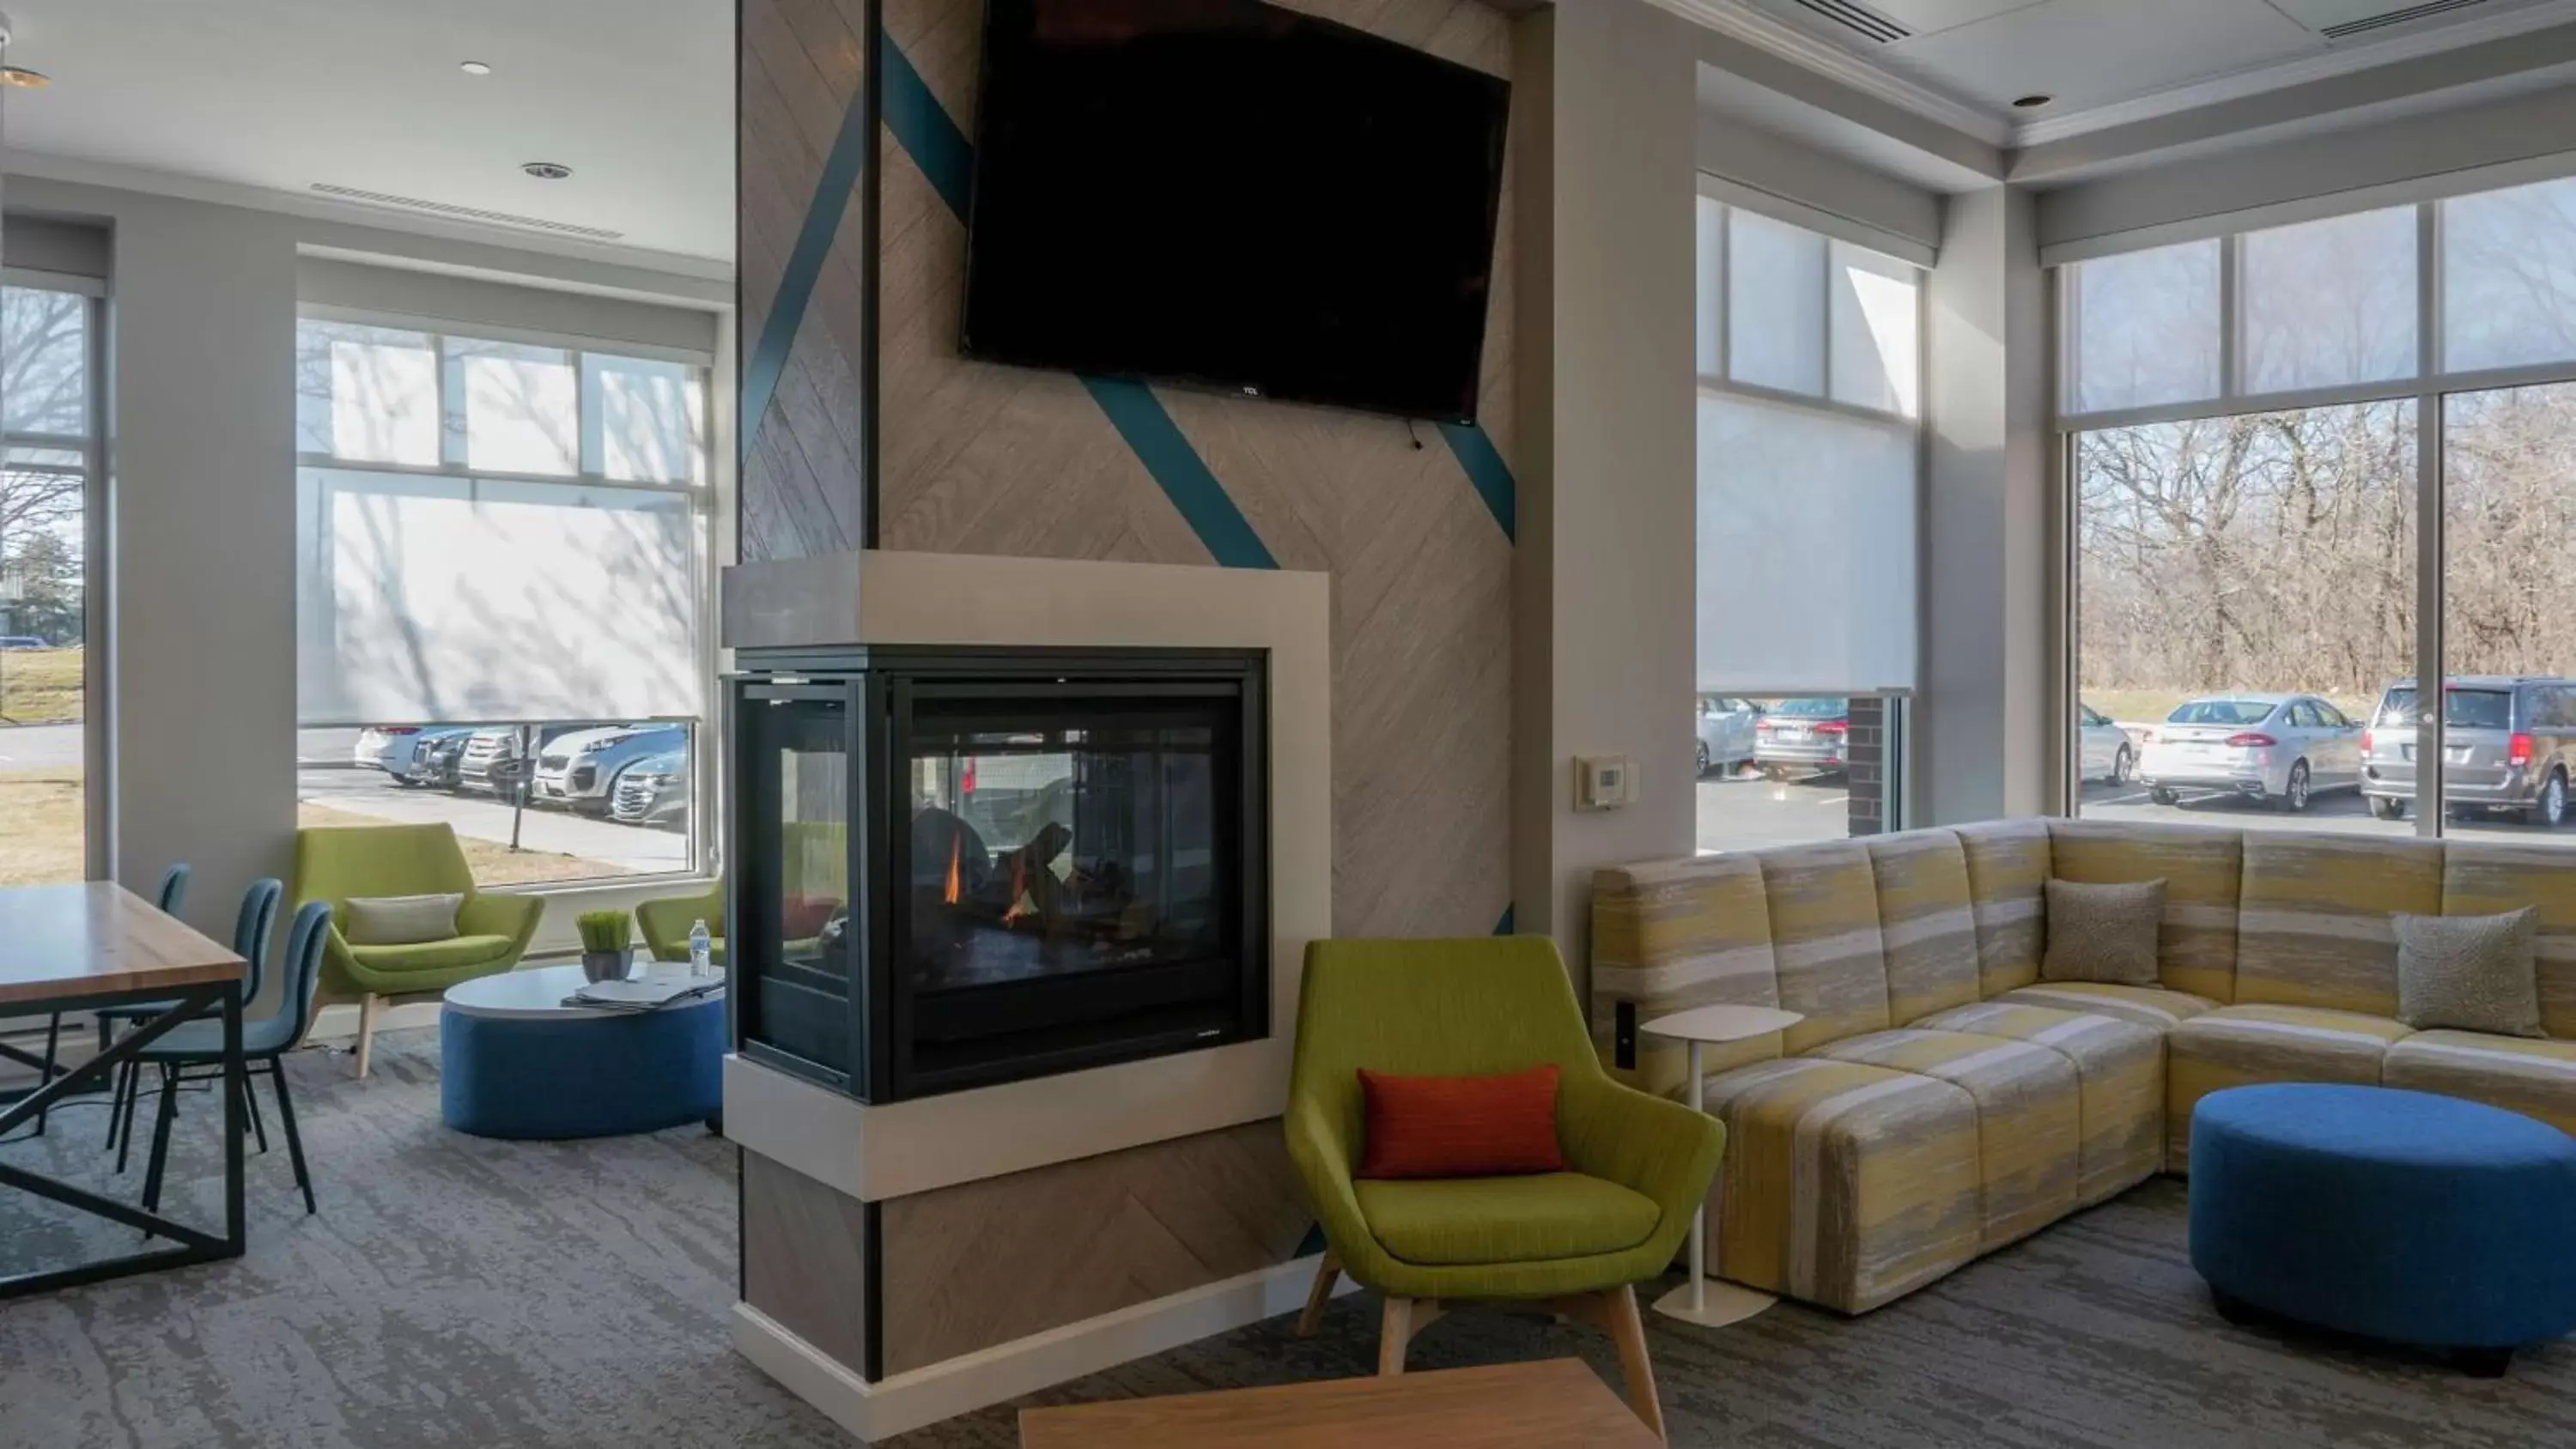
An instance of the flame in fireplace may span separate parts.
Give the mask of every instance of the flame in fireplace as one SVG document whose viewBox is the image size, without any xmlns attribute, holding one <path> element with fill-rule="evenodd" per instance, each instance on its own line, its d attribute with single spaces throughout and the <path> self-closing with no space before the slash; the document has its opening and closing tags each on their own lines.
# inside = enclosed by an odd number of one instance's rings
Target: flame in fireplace
<svg viewBox="0 0 2576 1449">
<path fill-rule="evenodd" d="M 945 879 L 944 902 L 954 906 L 960 900 L 960 871 L 962 840 L 962 832 L 952 833 L 952 846 Z"/>
<path fill-rule="evenodd" d="M 1024 852 L 1011 856 L 1011 877 L 1009 893 L 1012 903 L 1001 918 L 1002 924 L 1010 925 L 1035 912 L 1026 895 L 1027 867 Z"/>
</svg>

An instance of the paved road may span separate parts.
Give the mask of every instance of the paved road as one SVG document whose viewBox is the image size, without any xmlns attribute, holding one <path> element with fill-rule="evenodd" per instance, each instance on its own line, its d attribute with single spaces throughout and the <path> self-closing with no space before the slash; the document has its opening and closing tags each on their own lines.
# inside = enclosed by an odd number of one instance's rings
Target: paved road
<svg viewBox="0 0 2576 1449">
<path fill-rule="evenodd" d="M 447 822 L 461 835 L 504 843 L 511 839 L 513 808 L 491 797 L 402 788 L 377 771 L 299 761 L 298 792 L 301 801 L 397 823 Z M 670 872 L 688 868 L 688 840 L 684 833 L 621 824 L 558 810 L 529 808 L 520 815 L 520 844 L 526 849 L 562 853 L 642 872 Z"/>
<path fill-rule="evenodd" d="M 0 772 L 24 771 L 76 767 L 82 762 L 83 727 L 79 725 L 32 725 L 28 726 L 0 726 Z"/>
<path fill-rule="evenodd" d="M 1756 775 L 1749 777 L 1708 777 L 1698 782 L 1697 847 L 1701 853 L 1760 848 L 1842 837 L 1848 833 L 1848 793 L 1841 775 L 1782 783 Z"/>
</svg>

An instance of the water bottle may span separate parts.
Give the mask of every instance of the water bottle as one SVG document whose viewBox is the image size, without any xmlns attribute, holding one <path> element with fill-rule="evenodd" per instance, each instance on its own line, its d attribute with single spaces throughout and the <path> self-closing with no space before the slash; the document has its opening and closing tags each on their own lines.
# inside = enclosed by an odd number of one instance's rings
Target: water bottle
<svg viewBox="0 0 2576 1449">
<path fill-rule="evenodd" d="M 714 974 L 711 957 L 711 935 L 706 922 L 702 918 L 694 921 L 688 937 L 691 973 L 693 977 L 705 977 Z"/>
</svg>

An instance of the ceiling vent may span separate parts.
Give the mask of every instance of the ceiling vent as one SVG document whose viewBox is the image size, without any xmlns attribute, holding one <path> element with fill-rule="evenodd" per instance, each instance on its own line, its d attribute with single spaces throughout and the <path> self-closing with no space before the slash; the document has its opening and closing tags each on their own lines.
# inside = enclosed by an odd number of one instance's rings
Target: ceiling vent
<svg viewBox="0 0 2576 1449">
<path fill-rule="evenodd" d="M 1902 25 L 1850 0 L 1787 0 L 1792 4 L 1844 30 L 1858 35 L 1875 44 L 1888 44 L 1909 38 L 1912 32 Z"/>
<path fill-rule="evenodd" d="M 2483 4 L 2486 0 L 2427 0 L 2423 3 L 2404 7 L 2323 28 L 2319 33 L 2331 40 L 2340 40 L 2463 10 Z"/>
<path fill-rule="evenodd" d="M 421 214 L 608 242 L 622 240 L 624 233 L 613 230 L 322 183 L 313 183 L 309 188 L 313 193 L 364 206 Z"/>
</svg>

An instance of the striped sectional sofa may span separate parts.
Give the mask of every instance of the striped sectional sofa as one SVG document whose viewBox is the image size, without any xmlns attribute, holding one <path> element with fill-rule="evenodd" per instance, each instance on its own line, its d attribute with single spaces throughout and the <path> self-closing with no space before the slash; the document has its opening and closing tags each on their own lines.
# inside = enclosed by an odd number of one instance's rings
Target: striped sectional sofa
<svg viewBox="0 0 2576 1449">
<path fill-rule="evenodd" d="M 2268 1080 L 2379 1083 L 2481 1099 L 2576 1131 L 2576 852 L 2358 836 L 2025 819 L 1600 871 L 1594 889 L 1591 997 L 1596 1040 L 1624 1081 L 1681 1096 L 1684 1050 L 1648 1036 L 1622 1047 L 1622 1024 L 1716 1002 L 1778 1006 L 1805 1014 L 1793 1029 L 1706 1052 L 1706 1101 L 1729 1126 L 1729 1149 L 1715 1192 L 1718 1270 L 1729 1279 L 1847 1312 L 1864 1312 L 2160 1171 L 2183 1172 L 2193 1103 L 2220 1088 Z M 2399 1025 L 2392 913 L 2481 914 L 2537 905 L 2544 1041 L 2411 1029 Z M 2167 881 L 2157 988 L 2039 981 L 2050 877 L 2086 882 Z"/>
</svg>

